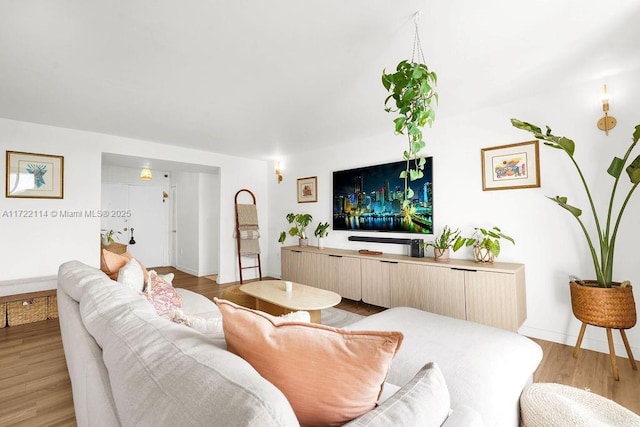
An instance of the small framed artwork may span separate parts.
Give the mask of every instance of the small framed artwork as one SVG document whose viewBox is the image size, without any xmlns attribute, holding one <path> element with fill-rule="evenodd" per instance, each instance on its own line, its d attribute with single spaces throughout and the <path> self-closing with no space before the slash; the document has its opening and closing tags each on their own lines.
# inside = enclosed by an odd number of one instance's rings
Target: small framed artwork
<svg viewBox="0 0 640 427">
<path fill-rule="evenodd" d="M 306 178 L 299 178 L 297 181 L 297 199 L 298 203 L 317 202 L 317 177 L 308 177 Z"/>
<path fill-rule="evenodd" d="M 507 145 L 485 148 L 481 149 L 482 171 L 482 181 L 483 191 L 540 187 L 539 148 L 537 140 Z"/>
<path fill-rule="evenodd" d="M 64 157 L 53 155 L 10 151 L 6 151 L 6 197 L 21 198 L 48 198 L 63 199 L 63 185 Z"/>
</svg>

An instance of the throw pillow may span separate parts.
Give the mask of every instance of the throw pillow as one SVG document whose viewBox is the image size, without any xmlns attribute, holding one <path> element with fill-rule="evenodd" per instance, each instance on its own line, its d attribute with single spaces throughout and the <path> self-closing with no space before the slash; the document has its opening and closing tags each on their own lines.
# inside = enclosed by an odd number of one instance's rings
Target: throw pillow
<svg viewBox="0 0 640 427">
<path fill-rule="evenodd" d="M 139 292 L 142 292 L 144 287 L 144 277 L 142 268 L 136 259 L 132 258 L 119 270 L 117 278 L 118 282 Z"/>
<path fill-rule="evenodd" d="M 449 416 L 450 410 L 450 396 L 443 376 L 436 363 L 431 362 L 426 365 L 414 376 L 412 380 L 391 396 L 375 409 L 345 425 L 351 427 L 385 427 L 393 425 L 404 426 L 441 426 Z"/>
<path fill-rule="evenodd" d="M 151 302 L 159 316 L 169 317 L 174 310 L 182 308 L 183 303 L 182 298 L 172 285 L 159 277 L 155 271 L 151 270 L 149 273 L 149 281 L 144 293 L 147 299 Z"/>
<path fill-rule="evenodd" d="M 116 254 L 105 249 L 102 249 L 101 262 L 101 270 L 113 280 L 117 280 L 119 270 L 133 257 L 128 251 L 123 254 Z M 138 262 L 143 272 L 144 283 L 148 283 L 148 271 L 140 261 L 136 259 Z"/>
<path fill-rule="evenodd" d="M 401 345 L 403 335 L 399 332 L 361 331 L 349 331 L 311 323 L 287 322 L 265 313 L 243 307 L 227 301 L 214 298 L 223 316 L 223 326 L 227 348 L 247 361 L 264 377 L 280 389 L 289 401 L 302 425 L 340 425 L 373 409 L 380 394 L 392 360 Z"/>
<path fill-rule="evenodd" d="M 106 274 L 113 280 L 117 280 L 118 273 L 121 268 L 128 262 L 130 258 L 120 254 L 116 254 L 105 249 L 102 249 L 101 264 L 101 270 Z"/>
</svg>

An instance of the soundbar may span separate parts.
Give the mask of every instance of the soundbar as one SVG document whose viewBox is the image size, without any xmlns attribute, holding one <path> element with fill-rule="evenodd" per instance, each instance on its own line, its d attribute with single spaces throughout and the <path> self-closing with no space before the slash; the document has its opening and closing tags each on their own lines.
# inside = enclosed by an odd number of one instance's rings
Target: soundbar
<svg viewBox="0 0 640 427">
<path fill-rule="evenodd" d="M 413 239 L 393 238 L 378 237 L 356 236 L 349 236 L 348 239 L 350 241 L 371 242 L 376 243 L 380 243 L 401 244 L 410 245 Z"/>
</svg>

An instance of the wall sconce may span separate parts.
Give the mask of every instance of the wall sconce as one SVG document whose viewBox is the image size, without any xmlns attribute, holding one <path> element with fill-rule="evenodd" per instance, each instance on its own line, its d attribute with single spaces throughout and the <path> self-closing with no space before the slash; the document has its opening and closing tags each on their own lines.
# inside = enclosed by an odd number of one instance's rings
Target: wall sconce
<svg viewBox="0 0 640 427">
<path fill-rule="evenodd" d="M 152 174 L 149 168 L 143 168 L 140 173 L 140 179 L 145 180 L 152 180 Z"/>
<path fill-rule="evenodd" d="M 277 177 L 277 180 L 278 184 L 282 182 L 283 178 L 281 165 L 279 161 L 276 164 L 275 169 L 275 173 Z"/>
<path fill-rule="evenodd" d="M 597 127 L 601 130 L 605 131 L 605 133 L 608 137 L 608 132 L 616 126 L 617 120 L 613 117 L 608 115 L 609 107 L 609 95 L 607 91 L 607 87 L 605 83 L 603 90 L 601 101 L 602 101 L 602 108 L 604 112 L 604 116 L 597 122 Z"/>
</svg>

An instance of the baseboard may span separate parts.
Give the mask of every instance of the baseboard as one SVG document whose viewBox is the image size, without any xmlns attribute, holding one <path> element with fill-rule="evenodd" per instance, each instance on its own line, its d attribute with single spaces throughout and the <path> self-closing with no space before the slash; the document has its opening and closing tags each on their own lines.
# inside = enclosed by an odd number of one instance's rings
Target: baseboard
<svg viewBox="0 0 640 427">
<path fill-rule="evenodd" d="M 57 287 L 57 275 L 47 276 L 21 279 L 0 281 L 0 296 L 18 295 L 19 294 L 56 289 Z"/>
<path fill-rule="evenodd" d="M 575 346 L 578 335 L 564 334 L 552 331 L 524 326 L 519 329 L 520 334 L 530 337 L 567 345 L 573 347 Z M 594 326 L 587 326 L 587 333 L 592 329 L 599 329 L 603 339 L 599 339 L 585 336 L 582 341 L 581 348 L 599 352 L 609 354 L 609 349 L 606 337 L 606 330 L 603 328 L 598 328 Z M 615 353 L 618 356 L 627 358 L 627 354 L 619 332 L 613 331 Z M 638 360 L 640 353 L 640 347 L 630 345 L 632 351 L 636 360 Z"/>
</svg>

